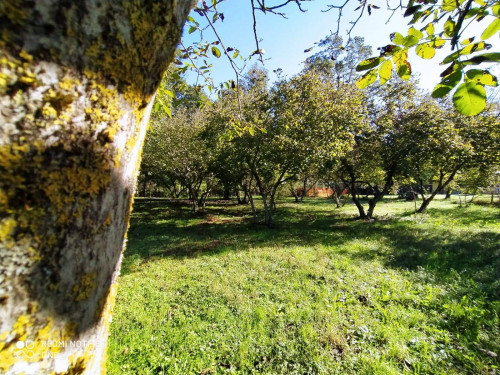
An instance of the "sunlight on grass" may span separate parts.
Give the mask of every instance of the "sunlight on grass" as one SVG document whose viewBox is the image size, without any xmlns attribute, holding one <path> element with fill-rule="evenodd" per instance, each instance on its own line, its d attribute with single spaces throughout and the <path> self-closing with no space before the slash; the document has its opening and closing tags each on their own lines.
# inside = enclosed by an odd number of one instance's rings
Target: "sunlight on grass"
<svg viewBox="0 0 500 375">
<path fill-rule="evenodd" d="M 380 219 L 371 223 L 351 220 L 356 211 L 351 205 L 337 210 L 327 199 L 313 199 L 299 205 L 284 200 L 279 206 L 274 229 L 252 224 L 248 206 L 210 204 L 206 216 L 190 216 L 188 207 L 176 202 L 139 200 L 135 204 L 111 332 L 108 367 L 109 374 L 329 374 L 495 374 L 499 361 L 491 355 L 500 351 L 499 313 L 500 281 L 500 210 L 485 206 L 461 208 L 446 201 L 434 201 L 428 214 L 415 216 L 412 212 L 413 204 L 394 200 L 381 204 L 378 213 Z"/>
</svg>

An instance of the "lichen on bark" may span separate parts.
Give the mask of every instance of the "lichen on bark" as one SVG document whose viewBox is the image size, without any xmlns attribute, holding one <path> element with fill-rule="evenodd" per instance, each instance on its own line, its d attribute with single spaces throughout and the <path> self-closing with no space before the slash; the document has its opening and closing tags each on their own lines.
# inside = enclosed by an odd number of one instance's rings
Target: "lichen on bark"
<svg viewBox="0 0 500 375">
<path fill-rule="evenodd" d="M 0 372 L 8 374 L 79 373 L 94 374 L 103 363 L 105 345 L 115 292 L 115 284 L 131 207 L 141 149 L 154 93 L 175 51 L 185 19 L 192 4 L 192 0 L 56 1 L 1 0 L 0 5 L 0 356 Z M 45 344 L 52 341 L 67 344 L 49 348 Z M 77 347 L 76 341 L 88 343 Z"/>
</svg>

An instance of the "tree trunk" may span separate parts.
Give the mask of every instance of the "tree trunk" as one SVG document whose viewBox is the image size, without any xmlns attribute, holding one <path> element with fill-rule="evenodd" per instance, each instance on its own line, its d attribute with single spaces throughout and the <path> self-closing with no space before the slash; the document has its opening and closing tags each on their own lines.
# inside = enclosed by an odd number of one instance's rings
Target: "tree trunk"
<svg viewBox="0 0 500 375">
<path fill-rule="evenodd" d="M 358 210 L 359 214 L 359 218 L 364 219 L 368 218 L 367 217 L 366 213 L 363 206 L 362 205 L 358 199 L 356 194 L 354 192 L 352 195 L 352 199 Z"/>
<path fill-rule="evenodd" d="M 194 214 L 198 212 L 199 204 L 198 196 L 198 192 L 195 189 L 195 188 L 188 186 L 189 198 L 191 201 L 192 207 L 192 211 Z"/>
<path fill-rule="evenodd" d="M 336 190 L 333 190 L 332 198 L 335 202 L 337 208 L 341 208 L 341 203 L 340 198 Z"/>
<path fill-rule="evenodd" d="M 295 199 L 295 203 L 299 203 L 300 202 L 299 197 L 295 188 L 293 182 L 290 182 L 290 192 L 294 198 Z"/>
<path fill-rule="evenodd" d="M 268 202 L 268 198 L 266 194 L 261 194 L 264 207 L 264 223 L 269 229 L 272 225 L 273 207 L 272 197 Z"/>
<path fill-rule="evenodd" d="M 423 199 L 421 204 L 418 210 L 416 211 L 419 213 L 423 213 L 427 208 L 434 197 L 434 196 L 431 195 L 430 197 L 426 198 Z"/>
<path fill-rule="evenodd" d="M 300 198 L 300 202 L 303 202 L 304 199 L 307 194 L 308 191 L 307 186 L 308 178 L 304 178 L 303 182 L 303 186 Z"/>
<path fill-rule="evenodd" d="M 142 186 L 142 197 L 146 197 L 146 191 L 147 183 L 147 179 L 144 179 Z"/>
<path fill-rule="evenodd" d="M 116 290 L 116 281 L 136 183 L 142 145 L 155 92 L 179 42 L 182 26 L 191 6 L 191 0 L 138 0 L 133 2 L 108 0 L 57 1 L 2 0 L 0 4 L 0 330 L 0 374 L 96 374 L 104 371 L 107 336 Z"/>
<path fill-rule="evenodd" d="M 369 205 L 367 213 L 367 218 L 371 219 L 373 217 L 373 213 L 377 203 L 378 203 L 379 199 L 376 198 L 378 197 L 373 197 L 375 198 L 369 199 L 368 203 Z"/>
<path fill-rule="evenodd" d="M 223 199 L 226 200 L 230 200 L 231 193 L 229 188 L 225 188 L 224 190 L 224 194 Z"/>
<path fill-rule="evenodd" d="M 447 191 L 447 192 L 444 199 L 450 199 L 451 197 L 452 190 L 450 187 Z"/>
<path fill-rule="evenodd" d="M 250 203 L 253 216 L 253 219 L 255 223 L 257 220 L 257 214 L 253 199 L 253 196 L 251 191 L 249 191 L 248 194 L 248 198 Z"/>
<path fill-rule="evenodd" d="M 440 173 L 440 177 L 438 185 L 436 189 L 432 192 L 430 196 L 426 198 L 423 192 L 423 187 L 422 190 L 422 202 L 418 210 L 416 211 L 419 213 L 424 213 L 427 208 L 438 192 L 446 188 L 451 182 L 454 178 L 455 175 L 458 170 L 458 166 L 449 176 L 443 183 L 444 177 L 444 173 L 442 172 Z M 422 187 L 422 183 L 421 181 L 421 185 Z"/>
<path fill-rule="evenodd" d="M 366 213 L 363 206 L 362 205 L 357 196 L 356 186 L 354 174 L 351 174 L 351 180 L 349 184 L 345 181 L 343 181 L 345 186 L 350 186 L 352 199 L 358 210 L 359 214 L 359 218 L 364 219 L 368 218 L 367 217 Z"/>
<path fill-rule="evenodd" d="M 201 196 L 198 201 L 199 207 L 201 207 L 201 211 L 204 212 L 206 207 L 206 201 L 209 196 L 210 192 L 209 191 L 205 191 Z"/>
</svg>

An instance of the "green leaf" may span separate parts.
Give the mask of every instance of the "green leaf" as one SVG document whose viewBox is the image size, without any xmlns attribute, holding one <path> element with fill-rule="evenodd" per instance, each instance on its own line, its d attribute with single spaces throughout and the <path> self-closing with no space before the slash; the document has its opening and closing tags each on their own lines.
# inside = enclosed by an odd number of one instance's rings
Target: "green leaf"
<svg viewBox="0 0 500 375">
<path fill-rule="evenodd" d="M 424 12 L 418 11 L 416 12 L 415 12 L 412 19 L 409 24 L 416 24 L 424 14 Z"/>
<path fill-rule="evenodd" d="M 485 40 L 489 38 L 499 31 L 500 31 L 500 18 L 496 18 L 485 30 L 481 36 L 481 40 Z"/>
<path fill-rule="evenodd" d="M 461 113 L 467 116 L 475 115 L 481 112 L 484 108 L 486 104 L 486 92 L 483 86 L 473 81 L 468 81 L 468 82 L 461 84 L 456 91 L 453 97 L 453 101 L 456 109 Z"/>
<path fill-rule="evenodd" d="M 392 33 L 390 37 L 392 42 L 395 44 L 400 45 L 401 45 L 404 43 L 404 39 L 403 35 L 397 32 L 393 33 Z"/>
<path fill-rule="evenodd" d="M 371 69 L 379 65 L 384 59 L 381 57 L 374 57 L 367 59 L 359 63 L 356 68 L 356 71 L 363 71 Z"/>
<path fill-rule="evenodd" d="M 413 27 L 411 27 L 408 31 L 408 35 L 411 35 L 415 37 L 419 40 L 423 38 L 423 33 L 419 30 L 418 30 Z"/>
<path fill-rule="evenodd" d="M 417 44 L 418 44 L 419 40 L 420 40 L 417 36 L 413 35 L 408 35 L 408 36 L 404 38 L 403 45 L 403 46 L 407 47 L 411 47 Z"/>
<path fill-rule="evenodd" d="M 417 55 L 424 59 L 429 59 L 433 58 L 435 54 L 435 49 L 429 44 L 431 43 L 424 43 L 417 46 L 416 51 Z"/>
<path fill-rule="evenodd" d="M 451 12 L 457 8 L 456 1 L 454 0 L 443 0 L 441 8 L 442 11 L 447 12 Z"/>
<path fill-rule="evenodd" d="M 492 11 L 495 16 L 500 17 L 500 2 L 492 6 Z"/>
<path fill-rule="evenodd" d="M 234 59 L 239 55 L 239 51 L 237 50 L 236 50 L 233 55 L 232 58 Z"/>
<path fill-rule="evenodd" d="M 431 41 L 431 46 L 436 49 L 440 49 L 441 48 L 445 45 L 445 41 L 442 38 L 438 37 Z"/>
<path fill-rule="evenodd" d="M 474 69 L 467 71 L 466 76 L 468 80 L 475 81 L 483 85 L 492 86 L 496 87 L 498 84 L 497 78 L 491 74 L 486 70 Z"/>
<path fill-rule="evenodd" d="M 392 58 L 397 67 L 400 63 L 402 61 L 406 61 L 408 56 L 408 54 L 407 49 L 403 49 L 399 51 L 395 52 Z"/>
<path fill-rule="evenodd" d="M 397 73 L 400 78 L 404 80 L 408 80 L 410 78 L 411 74 L 411 66 L 409 62 L 405 60 L 406 61 L 400 61 L 398 65 L 397 66 Z"/>
<path fill-rule="evenodd" d="M 434 25 L 432 22 L 427 25 L 426 29 L 425 29 L 429 37 L 432 37 L 430 36 L 434 35 L 435 27 L 434 29 Z"/>
<path fill-rule="evenodd" d="M 191 26 L 188 31 L 189 34 L 191 34 L 196 31 L 197 28 L 195 26 Z"/>
<path fill-rule="evenodd" d="M 477 42 L 479 43 L 470 44 L 465 47 L 461 50 L 460 51 L 460 55 L 465 55 L 469 54 L 486 49 L 490 48 L 492 46 L 483 42 Z"/>
<path fill-rule="evenodd" d="M 187 17 L 187 21 L 188 21 L 192 23 L 195 23 L 195 19 L 194 21 L 193 17 L 189 16 Z"/>
<path fill-rule="evenodd" d="M 377 71 L 376 69 L 372 69 L 366 73 L 356 81 L 356 85 L 359 89 L 363 89 L 367 87 L 373 83 L 377 78 Z"/>
<path fill-rule="evenodd" d="M 170 98 L 175 98 L 175 94 L 172 91 L 165 89 L 164 88 L 163 93 L 166 94 L 168 96 L 172 97 Z"/>
<path fill-rule="evenodd" d="M 452 89 L 458 85 L 462 78 L 462 71 L 459 69 L 444 78 L 434 89 L 432 93 L 432 98 L 439 98 L 443 97 L 449 93 Z"/>
<path fill-rule="evenodd" d="M 248 129 L 251 136 L 254 136 L 254 127 L 252 126 L 251 125 Z"/>
<path fill-rule="evenodd" d="M 213 46 L 212 45 L 211 51 L 214 56 L 218 58 L 221 56 L 221 52 L 220 51 L 217 47 Z"/>
<path fill-rule="evenodd" d="M 471 18 L 475 16 L 483 17 L 489 14 L 490 13 L 486 10 L 482 8 L 473 8 L 468 10 L 465 16 L 465 19 L 467 19 Z"/>
<path fill-rule="evenodd" d="M 456 24 L 451 18 L 447 18 L 449 19 L 445 22 L 444 28 L 444 32 L 447 37 L 451 37 L 454 35 L 454 31 L 456 26 Z"/>
<path fill-rule="evenodd" d="M 171 119 L 172 117 L 171 110 L 169 105 L 168 105 L 158 96 L 156 97 L 158 101 L 161 105 L 161 107 Z"/>
<path fill-rule="evenodd" d="M 459 56 L 464 55 L 466 55 L 489 48 L 489 47 L 490 46 L 483 42 L 477 42 L 479 43 L 470 44 L 463 48 L 451 54 L 446 57 L 445 58 L 441 64 L 442 65 L 457 60 Z"/>
<path fill-rule="evenodd" d="M 391 60 L 389 59 L 388 59 L 381 65 L 378 71 L 380 77 L 380 81 L 381 85 L 384 85 L 391 78 L 392 74 L 392 69 L 393 65 Z"/>
<path fill-rule="evenodd" d="M 461 44 L 464 45 L 464 46 L 469 44 L 473 42 L 475 38 L 476 37 L 470 37 L 472 38 L 468 38 L 462 41 Z"/>
<path fill-rule="evenodd" d="M 163 108 L 168 116 L 170 117 L 168 118 L 172 118 L 172 115 L 170 107 L 166 106 L 163 107 Z"/>
<path fill-rule="evenodd" d="M 421 5 L 411 6 L 410 7 L 410 3 L 406 10 L 404 14 L 404 17 L 407 17 L 414 14 L 416 12 L 422 7 Z"/>
<path fill-rule="evenodd" d="M 484 62 L 500 62 L 500 53 L 487 53 L 485 54 L 479 55 L 472 58 L 468 60 L 462 61 L 463 66 L 464 65 L 476 65 L 480 64 Z"/>
<path fill-rule="evenodd" d="M 487 4 L 483 1 L 485 0 L 475 0 L 475 2 L 482 6 L 484 6 Z"/>
</svg>

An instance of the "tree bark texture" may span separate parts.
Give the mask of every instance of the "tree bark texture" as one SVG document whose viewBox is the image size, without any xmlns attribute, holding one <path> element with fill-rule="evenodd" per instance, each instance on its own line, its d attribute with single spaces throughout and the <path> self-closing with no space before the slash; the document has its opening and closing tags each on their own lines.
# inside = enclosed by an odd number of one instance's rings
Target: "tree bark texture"
<svg viewBox="0 0 500 375">
<path fill-rule="evenodd" d="M 142 145 L 156 88 L 173 56 L 181 35 L 182 27 L 192 4 L 192 0 L 83 0 L 75 1 L 53 0 L 0 0 L 0 374 L 94 374 L 105 372 L 106 341 L 116 288 L 116 283 L 135 187 Z"/>
</svg>

